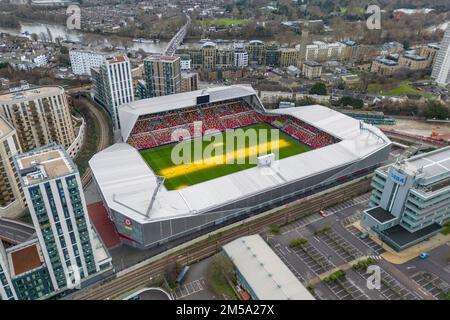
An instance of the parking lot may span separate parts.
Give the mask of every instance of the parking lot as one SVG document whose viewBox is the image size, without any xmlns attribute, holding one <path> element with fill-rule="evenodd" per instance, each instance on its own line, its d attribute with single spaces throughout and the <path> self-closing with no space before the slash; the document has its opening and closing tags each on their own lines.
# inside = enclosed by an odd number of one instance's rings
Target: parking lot
<svg viewBox="0 0 450 320">
<path fill-rule="evenodd" d="M 369 195 L 366 194 L 326 210 L 324 216 L 316 213 L 281 228 L 281 232 L 277 234 L 267 233 L 264 237 L 277 254 L 300 281 L 306 286 L 314 283 L 313 293 L 318 299 L 341 300 L 414 300 L 426 298 L 420 287 L 425 285 L 439 300 L 443 298 L 443 290 L 439 291 L 422 279 L 413 279 L 403 272 L 402 266 L 392 265 L 381 257 L 386 250 L 370 238 L 361 238 L 361 231 L 352 224 L 360 219 L 362 211 L 367 207 Z M 369 257 L 374 258 L 374 264 L 379 265 L 381 270 L 381 288 L 369 289 L 367 282 L 371 274 L 355 270 L 351 266 L 360 259 Z M 326 282 L 319 280 L 333 270 L 341 270 L 345 271 L 345 276 L 336 281 Z M 291 246 L 292 240 L 302 240 L 302 245 Z M 445 282 L 440 284 L 444 287 L 448 286 Z M 416 280 L 421 283 L 417 286 Z"/>
<path fill-rule="evenodd" d="M 361 257 L 363 254 L 351 244 L 341 236 L 333 230 L 329 231 L 320 233 L 317 237 L 321 240 L 332 250 L 346 262 L 350 262 Z"/>
<path fill-rule="evenodd" d="M 173 292 L 173 295 L 176 300 L 184 299 L 198 292 L 203 291 L 206 285 L 204 279 L 200 279 L 202 280 L 197 280 L 184 284 L 178 288 Z"/>
<path fill-rule="evenodd" d="M 445 281 L 439 278 L 435 275 L 431 273 L 425 272 L 420 272 L 412 276 L 412 279 L 437 300 L 445 300 L 445 292 L 449 292 L 450 288 L 449 284 Z"/>
<path fill-rule="evenodd" d="M 384 249 L 378 244 L 369 237 L 362 239 L 360 238 L 361 232 L 360 230 L 355 227 L 351 225 L 346 225 L 346 229 L 360 241 L 364 243 L 371 251 L 367 252 L 368 254 L 366 255 L 379 255 L 385 252 L 385 249 Z"/>
</svg>

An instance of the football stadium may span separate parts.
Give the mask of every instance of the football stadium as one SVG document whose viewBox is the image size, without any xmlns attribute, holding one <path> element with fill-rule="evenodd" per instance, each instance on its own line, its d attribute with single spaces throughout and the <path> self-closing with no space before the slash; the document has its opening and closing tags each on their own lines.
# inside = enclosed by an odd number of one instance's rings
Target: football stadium
<svg viewBox="0 0 450 320">
<path fill-rule="evenodd" d="M 253 214 L 294 197 L 320 190 L 347 177 L 373 169 L 388 158 L 391 142 L 380 130 L 328 108 L 317 105 L 268 110 L 264 108 L 255 91 L 249 86 L 239 85 L 213 88 L 135 101 L 119 108 L 121 134 L 124 142 L 117 143 L 95 155 L 90 162 L 93 176 L 118 235 L 125 244 L 142 249 L 149 248 L 194 233 L 198 233 Z"/>
</svg>

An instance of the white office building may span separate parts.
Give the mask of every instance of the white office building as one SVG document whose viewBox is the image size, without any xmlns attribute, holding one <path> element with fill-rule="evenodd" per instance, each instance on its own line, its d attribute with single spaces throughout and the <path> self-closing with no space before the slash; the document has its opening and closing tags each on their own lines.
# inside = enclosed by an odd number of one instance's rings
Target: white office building
<svg viewBox="0 0 450 320">
<path fill-rule="evenodd" d="M 72 72 L 76 75 L 86 75 L 91 76 L 91 68 L 99 68 L 104 62 L 106 56 L 104 53 L 88 50 L 74 49 L 69 52 L 70 60 L 72 68 Z"/>
<path fill-rule="evenodd" d="M 445 85 L 450 83 L 450 24 L 448 24 L 444 37 L 440 45 L 440 49 L 436 56 L 432 72 L 432 77 L 438 84 Z"/>
<path fill-rule="evenodd" d="M 109 114 L 112 120 L 114 130 L 120 129 L 120 124 L 119 120 L 118 107 L 126 103 L 134 102 L 134 94 L 130 62 L 126 55 L 119 54 L 112 56 L 108 56 L 100 67 L 92 69 L 92 75 L 94 79 L 95 87 L 94 96 L 95 100 L 103 106 Z"/>
</svg>

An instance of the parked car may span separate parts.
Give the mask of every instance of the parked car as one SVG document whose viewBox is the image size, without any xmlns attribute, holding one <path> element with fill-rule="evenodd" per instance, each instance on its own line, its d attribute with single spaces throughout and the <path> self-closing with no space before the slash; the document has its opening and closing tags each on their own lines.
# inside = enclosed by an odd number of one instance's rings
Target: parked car
<svg viewBox="0 0 450 320">
<path fill-rule="evenodd" d="M 424 252 L 420 254 L 419 257 L 421 259 L 427 259 L 430 255 L 429 253 L 425 252 Z"/>
<path fill-rule="evenodd" d="M 369 237 L 369 233 L 367 232 L 363 232 L 362 234 L 361 232 L 360 239 L 367 239 Z"/>
</svg>

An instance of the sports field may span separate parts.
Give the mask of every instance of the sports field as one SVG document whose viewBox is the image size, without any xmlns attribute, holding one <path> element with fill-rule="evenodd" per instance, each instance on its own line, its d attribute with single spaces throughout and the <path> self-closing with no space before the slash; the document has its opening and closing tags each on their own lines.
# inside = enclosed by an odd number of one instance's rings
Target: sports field
<svg viewBox="0 0 450 320">
<path fill-rule="evenodd" d="M 259 156 L 273 152 L 277 154 L 278 149 L 279 159 L 285 158 L 308 151 L 310 147 L 299 142 L 283 132 L 278 131 L 278 140 L 276 135 L 272 138 L 272 126 L 265 124 L 258 124 L 236 130 L 245 133 L 246 138 L 241 140 L 245 144 L 238 144 L 238 138 L 232 138 L 223 132 L 205 139 L 199 138 L 179 143 L 175 143 L 140 151 L 143 157 L 156 174 L 165 177 L 165 185 L 168 190 L 175 190 L 250 168 L 256 166 L 255 159 Z M 189 161 L 184 161 L 180 164 L 175 164 L 172 158 L 173 154 L 185 157 Z M 200 159 L 194 157 L 195 150 L 202 150 Z M 227 145 L 231 144 L 233 142 L 234 149 L 228 150 Z M 257 140 L 248 138 L 256 135 Z M 181 149 L 188 150 L 187 152 L 180 151 Z"/>
</svg>

